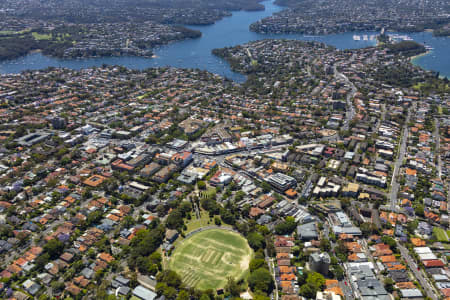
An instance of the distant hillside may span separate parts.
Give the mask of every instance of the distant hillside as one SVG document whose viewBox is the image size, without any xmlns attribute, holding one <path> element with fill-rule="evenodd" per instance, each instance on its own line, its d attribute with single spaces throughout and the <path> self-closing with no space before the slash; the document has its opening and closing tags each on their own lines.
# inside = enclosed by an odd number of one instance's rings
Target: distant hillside
<svg viewBox="0 0 450 300">
<path fill-rule="evenodd" d="M 24 18 L 30 18 L 43 20 L 62 21 L 77 23 L 131 22 L 151 21 L 170 24 L 210 24 L 225 16 L 229 15 L 231 11 L 244 10 L 264 10 L 264 6 L 260 4 L 261 0 L 95 0 L 91 1 L 81 0 L 57 0 L 25 1 L 19 2 L 11 0 L 6 0 L 0 4 L 0 9 L 8 10 L 12 11 L 14 16 Z"/>
<path fill-rule="evenodd" d="M 380 30 L 384 28 L 388 30 L 406 32 L 419 32 L 429 29 L 435 31 L 435 35 L 448 35 L 450 26 L 450 0 L 435 0 L 431 1 L 413 0 L 404 1 L 394 0 L 275 0 L 277 5 L 288 7 L 282 11 L 252 24 L 250 29 L 255 32 L 270 33 L 297 33 L 318 35 L 354 31 Z"/>
</svg>

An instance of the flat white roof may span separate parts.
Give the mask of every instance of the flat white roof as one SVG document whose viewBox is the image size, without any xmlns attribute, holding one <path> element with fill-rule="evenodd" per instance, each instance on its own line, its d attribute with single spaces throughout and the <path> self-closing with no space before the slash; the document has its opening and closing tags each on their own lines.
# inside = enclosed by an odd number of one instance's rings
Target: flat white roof
<svg viewBox="0 0 450 300">
<path fill-rule="evenodd" d="M 419 258 L 423 261 L 428 260 L 433 260 L 437 259 L 437 256 L 435 254 L 431 253 L 425 253 L 421 254 L 418 254 Z"/>
<path fill-rule="evenodd" d="M 417 254 L 419 254 L 432 253 L 431 249 L 428 247 L 415 247 L 414 250 Z"/>
</svg>

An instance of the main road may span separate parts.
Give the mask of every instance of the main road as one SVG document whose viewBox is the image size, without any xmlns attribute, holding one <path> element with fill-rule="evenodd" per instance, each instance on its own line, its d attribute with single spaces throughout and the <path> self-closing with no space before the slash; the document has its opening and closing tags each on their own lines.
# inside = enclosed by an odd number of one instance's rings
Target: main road
<svg viewBox="0 0 450 300">
<path fill-rule="evenodd" d="M 268 254 L 268 253 L 267 249 L 264 249 L 265 255 L 265 259 L 267 264 L 268 264 L 270 272 L 272 275 L 274 282 L 275 286 L 274 290 L 275 298 L 273 298 L 271 299 L 277 300 L 279 299 L 278 292 L 278 285 L 276 279 L 275 272 L 275 268 L 273 260 Z"/>
<path fill-rule="evenodd" d="M 343 80 L 345 83 L 351 87 L 351 91 L 348 95 L 347 93 L 346 102 L 347 102 L 346 119 L 344 125 L 342 128 L 344 130 L 348 130 L 349 128 L 350 121 L 354 118 L 355 114 L 355 110 L 353 104 L 353 100 L 355 93 L 356 95 L 357 90 L 356 86 L 349 80 L 347 76 L 337 71 L 337 67 L 335 64 L 334 69 L 334 77 L 337 79 Z"/>
<path fill-rule="evenodd" d="M 442 162 L 440 154 L 440 134 L 439 129 L 440 127 L 439 118 L 435 118 L 435 129 L 433 133 L 434 138 L 436 147 L 435 156 L 436 154 L 436 165 L 438 173 L 439 178 L 441 179 L 442 177 Z"/>
<path fill-rule="evenodd" d="M 410 119 L 411 111 L 411 107 L 408 112 L 405 124 L 402 129 L 401 138 L 401 143 L 397 159 L 395 162 L 394 169 L 392 176 L 391 184 L 391 188 L 389 196 L 390 202 L 390 207 L 393 212 L 397 210 L 397 195 L 399 188 L 399 183 L 397 182 L 397 178 L 400 168 L 403 163 L 403 159 L 405 158 L 407 142 L 408 138 L 408 124 Z"/>
<path fill-rule="evenodd" d="M 405 260 L 424 290 L 428 297 L 429 297 L 433 300 L 438 300 L 438 298 L 436 292 L 430 284 L 428 280 L 424 277 L 423 273 L 419 270 L 417 265 L 413 259 L 409 254 L 408 250 L 397 242 L 397 246 L 400 251 L 402 256 Z"/>
</svg>

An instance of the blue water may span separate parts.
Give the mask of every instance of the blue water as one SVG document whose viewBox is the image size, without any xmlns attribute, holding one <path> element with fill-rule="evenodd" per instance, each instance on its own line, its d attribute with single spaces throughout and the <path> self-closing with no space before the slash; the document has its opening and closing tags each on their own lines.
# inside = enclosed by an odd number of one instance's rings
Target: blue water
<svg viewBox="0 0 450 300">
<path fill-rule="evenodd" d="M 433 49 L 427 54 L 414 59 L 413 58 L 413 63 L 425 69 L 439 72 L 441 76 L 445 77 L 450 78 L 450 37 L 433 37 L 431 33 L 427 32 L 423 32 L 421 33 L 417 33 L 409 34 L 410 37 L 415 41 L 432 47 Z"/>
<path fill-rule="evenodd" d="M 202 37 L 198 39 L 186 40 L 159 47 L 154 50 L 156 58 L 128 57 L 110 57 L 79 59 L 59 59 L 45 56 L 40 53 L 33 53 L 18 59 L 0 62 L 0 73 L 17 73 L 29 69 L 41 69 L 52 66 L 79 69 L 106 64 L 111 65 L 120 65 L 134 69 L 142 69 L 161 66 L 171 66 L 183 68 L 192 68 L 205 69 L 209 71 L 232 79 L 241 83 L 245 80 L 245 76 L 231 71 L 228 64 L 223 60 L 212 55 L 211 49 L 243 44 L 250 41 L 271 38 L 279 38 L 320 41 L 340 49 L 350 49 L 366 47 L 375 45 L 376 41 L 354 41 L 352 37 L 356 34 L 361 36 L 365 34 L 370 35 L 377 33 L 371 32 L 359 32 L 338 34 L 322 36 L 308 36 L 296 34 L 260 34 L 249 31 L 249 24 L 283 10 L 280 6 L 274 5 L 272 0 L 263 1 L 266 9 L 262 11 L 250 12 L 242 11 L 234 12 L 232 16 L 223 19 L 212 25 L 202 26 L 190 26 L 188 27 L 202 31 Z M 417 34 L 418 39 L 422 39 L 435 48 L 434 53 L 420 58 L 415 62 L 425 68 L 440 71 L 442 75 L 450 76 L 450 64 L 449 60 L 450 46 L 450 38 L 434 38 L 428 33 Z M 413 39 L 417 35 L 410 35 Z M 441 62 L 446 59 L 446 63 Z"/>
</svg>

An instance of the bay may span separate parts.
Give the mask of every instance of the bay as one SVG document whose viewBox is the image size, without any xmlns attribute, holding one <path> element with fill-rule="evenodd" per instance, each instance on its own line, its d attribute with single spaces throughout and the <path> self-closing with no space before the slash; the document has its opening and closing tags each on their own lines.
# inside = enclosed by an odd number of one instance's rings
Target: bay
<svg viewBox="0 0 450 300">
<path fill-rule="evenodd" d="M 238 11 L 212 25 L 187 27 L 202 31 L 202 37 L 169 44 L 154 49 L 155 58 L 148 58 L 129 56 L 74 59 L 61 59 L 45 56 L 40 53 L 32 53 L 17 59 L 0 62 L 0 74 L 18 73 L 28 69 L 43 69 L 49 67 L 61 67 L 73 69 L 80 69 L 104 65 L 119 65 L 134 69 L 144 69 L 152 67 L 159 67 L 170 66 L 182 68 L 196 68 L 209 71 L 240 82 L 246 81 L 244 75 L 233 72 L 225 61 L 211 54 L 212 49 L 238 45 L 256 40 L 267 39 L 291 39 L 323 42 L 339 49 L 350 49 L 361 48 L 376 45 L 376 40 L 358 41 L 353 40 L 353 35 L 375 35 L 377 32 L 356 32 L 318 36 L 307 36 L 299 34 L 261 34 L 249 31 L 249 24 L 280 11 L 285 8 L 273 4 L 273 0 L 262 1 L 265 6 L 265 11 Z M 408 35 L 419 42 L 424 42 L 435 49 L 431 52 L 412 61 L 416 64 L 427 69 L 439 71 L 441 75 L 450 76 L 450 38 L 435 38 L 429 33 L 418 33 Z"/>
<path fill-rule="evenodd" d="M 431 47 L 432 49 L 426 54 L 413 59 L 412 62 L 416 65 L 428 70 L 432 70 L 440 73 L 441 77 L 446 77 L 450 79 L 450 37 L 435 37 L 429 32 L 422 32 L 420 33 L 413 33 L 408 35 L 415 41 Z"/>
</svg>

